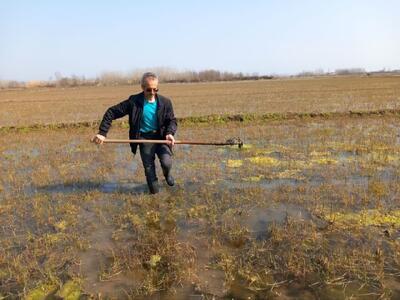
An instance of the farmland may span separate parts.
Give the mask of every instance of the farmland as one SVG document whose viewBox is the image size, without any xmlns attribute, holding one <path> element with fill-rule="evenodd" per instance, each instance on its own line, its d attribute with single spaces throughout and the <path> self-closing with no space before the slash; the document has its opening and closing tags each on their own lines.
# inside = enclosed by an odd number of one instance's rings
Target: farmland
<svg viewBox="0 0 400 300">
<path fill-rule="evenodd" d="M 175 112 L 179 118 L 217 114 L 283 113 L 290 112 L 298 113 L 325 112 L 371 111 L 386 109 L 399 109 L 400 87 L 400 79 L 398 75 L 391 77 L 344 77 L 292 79 L 205 83 L 199 84 L 164 84 L 160 86 L 160 93 L 173 99 Z M 97 120 L 101 118 L 106 108 L 126 99 L 129 95 L 139 92 L 140 86 L 58 88 L 36 88 L 21 90 L 5 90 L 0 92 L 0 126 L 23 126 L 35 124 L 73 123 Z"/>
<path fill-rule="evenodd" d="M 133 158 L 128 145 L 106 145 L 99 147 L 88 142 L 96 130 L 96 125 L 107 107 L 138 91 L 137 87 L 87 87 L 63 89 L 0 90 L 0 171 L 0 298 L 55 299 L 290 299 L 396 299 L 400 297 L 400 112 L 400 77 L 339 77 L 325 78 L 195 84 L 168 84 L 160 86 L 162 93 L 173 98 L 176 116 L 182 120 L 177 139 L 222 141 L 238 135 L 245 143 L 244 148 L 176 145 L 173 170 L 177 183 L 172 189 L 163 182 L 160 195 L 148 195 L 140 157 Z M 110 129 L 109 138 L 127 138 L 127 130 L 123 124 Z M 243 115 L 240 119 L 211 118 L 209 122 L 199 122 L 201 115 Z M 79 124 L 57 128 L 51 126 L 32 127 L 33 124 L 60 124 Z M 273 113 L 271 118 L 256 117 Z"/>
</svg>

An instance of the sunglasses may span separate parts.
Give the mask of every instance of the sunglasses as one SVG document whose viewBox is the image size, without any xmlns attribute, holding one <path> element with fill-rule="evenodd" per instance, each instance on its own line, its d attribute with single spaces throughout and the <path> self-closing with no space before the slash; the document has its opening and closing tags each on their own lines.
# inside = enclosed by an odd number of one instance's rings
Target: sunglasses
<svg viewBox="0 0 400 300">
<path fill-rule="evenodd" d="M 146 88 L 145 90 L 146 92 L 150 92 L 155 91 L 153 92 L 157 92 L 160 90 L 157 88 Z"/>
</svg>

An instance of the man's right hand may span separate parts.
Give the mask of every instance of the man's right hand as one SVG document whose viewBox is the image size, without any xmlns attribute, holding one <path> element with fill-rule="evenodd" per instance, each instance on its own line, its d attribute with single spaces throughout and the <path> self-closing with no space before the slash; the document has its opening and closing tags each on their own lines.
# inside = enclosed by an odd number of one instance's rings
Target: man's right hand
<svg viewBox="0 0 400 300">
<path fill-rule="evenodd" d="M 102 135 L 98 134 L 94 136 L 91 141 L 99 145 L 103 144 L 103 143 L 106 138 Z"/>
</svg>

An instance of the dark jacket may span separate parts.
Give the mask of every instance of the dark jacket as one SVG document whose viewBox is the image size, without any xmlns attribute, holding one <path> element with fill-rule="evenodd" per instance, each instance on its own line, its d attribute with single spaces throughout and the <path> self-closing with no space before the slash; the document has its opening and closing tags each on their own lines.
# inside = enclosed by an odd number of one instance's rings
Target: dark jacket
<svg viewBox="0 0 400 300">
<path fill-rule="evenodd" d="M 140 124 L 143 112 L 144 96 L 144 92 L 135 95 L 132 95 L 126 100 L 116 105 L 109 108 L 105 113 L 99 127 L 99 134 L 106 136 L 113 120 L 129 115 L 129 139 L 138 139 L 140 132 Z M 171 100 L 161 95 L 156 95 L 157 101 L 157 112 L 158 126 L 161 137 L 165 138 L 169 134 L 175 135 L 177 128 L 177 124 L 172 105 Z M 137 145 L 136 143 L 130 143 L 132 153 L 136 153 Z"/>
</svg>

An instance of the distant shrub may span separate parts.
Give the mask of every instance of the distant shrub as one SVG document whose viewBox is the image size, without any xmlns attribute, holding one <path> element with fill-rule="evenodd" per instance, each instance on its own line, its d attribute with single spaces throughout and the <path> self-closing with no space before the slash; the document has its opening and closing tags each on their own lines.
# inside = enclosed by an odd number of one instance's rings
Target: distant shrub
<svg viewBox="0 0 400 300">
<path fill-rule="evenodd" d="M 27 82 L 26 81 L 25 86 L 26 88 L 30 88 L 41 87 L 46 86 L 46 82 L 42 81 L 32 80 Z"/>
<path fill-rule="evenodd" d="M 338 75 L 349 75 L 364 74 L 366 73 L 365 69 L 361 68 L 350 68 L 346 69 L 339 69 L 335 70 L 335 74 Z"/>
<path fill-rule="evenodd" d="M 1 80 L 0 83 L 0 88 L 3 89 L 7 89 L 20 88 L 25 87 L 25 84 L 26 83 L 13 80 Z"/>
</svg>

